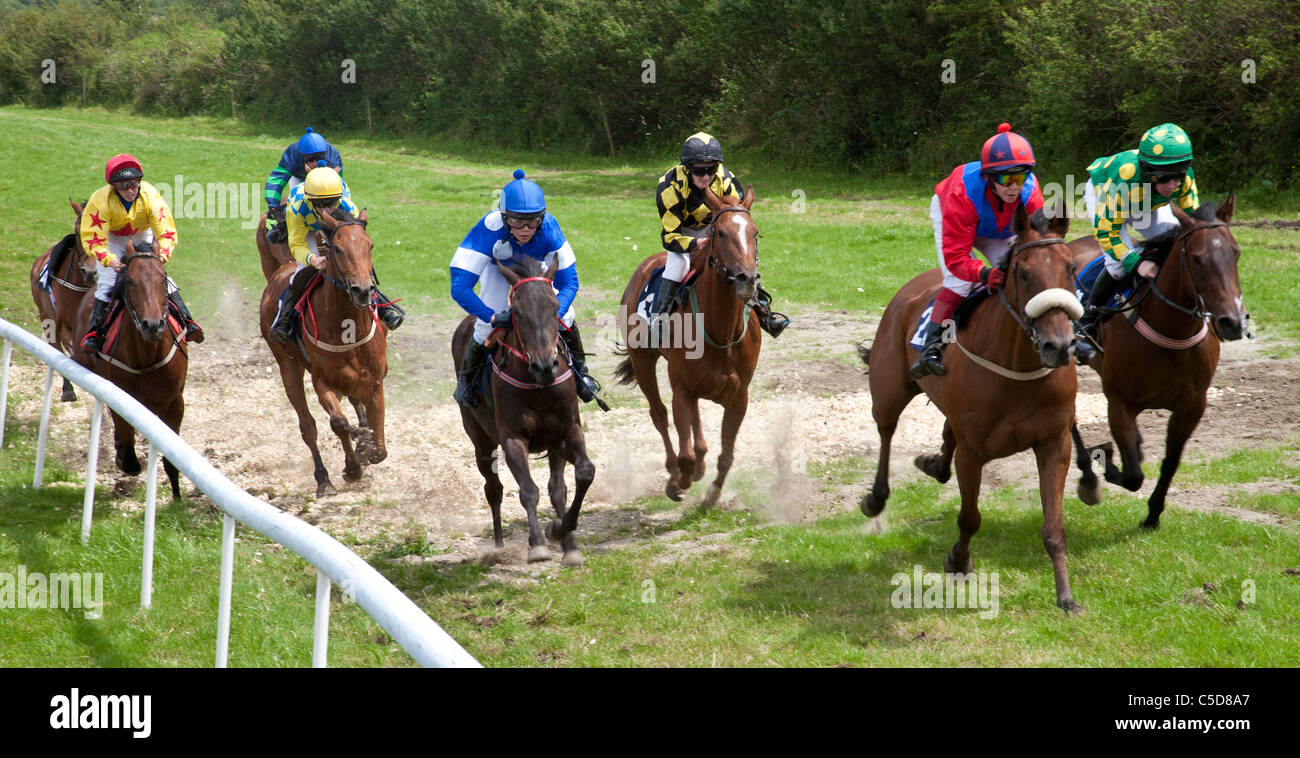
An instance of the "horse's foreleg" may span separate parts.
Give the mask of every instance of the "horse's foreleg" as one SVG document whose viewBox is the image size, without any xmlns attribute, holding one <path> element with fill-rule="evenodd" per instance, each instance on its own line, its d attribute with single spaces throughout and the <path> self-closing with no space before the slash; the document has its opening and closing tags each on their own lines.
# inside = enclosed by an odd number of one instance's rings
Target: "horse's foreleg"
<svg viewBox="0 0 1300 758">
<path fill-rule="evenodd" d="M 528 446 L 526 441 L 520 437 L 507 437 L 502 439 L 501 446 L 506 462 L 520 489 L 520 501 L 526 512 L 529 524 L 529 543 L 530 547 L 527 558 L 530 563 L 549 559 L 549 553 L 537 515 L 537 506 L 540 496 L 540 490 L 532 478 L 528 463 Z"/>
<path fill-rule="evenodd" d="M 303 376 L 305 369 L 301 363 L 285 359 L 276 353 L 276 357 L 286 394 L 298 417 L 301 437 L 310 450 L 314 466 L 314 477 L 317 484 L 316 497 L 338 494 L 330 480 L 317 445 L 317 425 L 310 411 L 306 397 Z"/>
<path fill-rule="evenodd" d="M 349 401 L 354 409 L 358 420 L 357 427 L 365 428 L 369 426 L 366 408 L 364 402 L 354 397 L 349 396 Z"/>
<path fill-rule="evenodd" d="M 582 503 L 589 488 L 594 480 L 595 466 L 588 456 L 585 447 L 585 439 L 580 425 L 576 424 L 570 429 L 563 449 L 565 457 L 575 466 L 575 490 L 573 502 L 564 513 L 560 529 L 565 535 L 565 565 L 582 565 L 583 560 L 574 535 L 577 525 Z"/>
<path fill-rule="evenodd" d="M 673 386 L 673 423 L 678 434 L 677 459 L 678 476 L 675 484 L 679 491 L 685 491 L 691 487 L 696 462 L 691 444 L 691 426 L 692 422 L 691 407 L 696 400 L 685 386 Z"/>
<path fill-rule="evenodd" d="M 362 466 L 356 455 L 352 442 L 348 420 L 342 410 L 339 392 L 329 386 L 317 376 L 313 374 L 313 383 L 320 403 L 329 416 L 331 430 L 336 434 L 343 448 L 345 460 L 343 475 L 346 482 L 355 482 L 360 480 L 362 473 Z"/>
<path fill-rule="evenodd" d="M 358 414 L 362 421 L 362 426 L 368 427 L 369 439 L 364 451 L 358 449 L 358 455 L 366 465 L 375 465 L 386 459 L 387 455 L 385 436 L 385 401 L 382 382 L 376 386 L 370 399 L 362 406 L 358 406 Z"/>
<path fill-rule="evenodd" d="M 572 529 L 566 529 L 565 524 L 570 523 L 567 517 L 570 511 L 574 514 L 573 522 L 576 527 L 576 514 L 580 504 L 580 495 L 576 496 L 574 506 L 566 511 L 567 499 L 567 490 L 564 478 L 566 459 L 565 453 L 562 448 L 554 448 L 549 451 L 548 457 L 550 469 L 550 477 L 548 490 L 556 519 L 549 525 L 548 536 L 561 542 L 564 553 L 561 565 L 570 566 L 581 566 L 584 561 Z"/>
<path fill-rule="evenodd" d="M 130 476 L 135 476 L 141 473 L 141 465 L 134 449 L 135 437 L 135 431 L 132 425 L 115 412 L 109 411 L 114 425 L 115 463 L 119 470 Z"/>
<path fill-rule="evenodd" d="M 177 395 L 175 401 L 161 418 L 173 432 L 178 434 L 184 414 L 184 401 L 182 395 Z M 163 467 L 171 486 L 173 501 L 181 501 L 181 494 L 179 484 L 179 472 L 176 466 L 164 456 L 163 461 Z"/>
<path fill-rule="evenodd" d="M 1086 446 L 1077 427 L 1077 422 L 1072 420 L 1070 430 L 1074 445 L 1076 465 L 1081 473 L 1077 486 L 1077 494 L 1080 500 L 1088 505 L 1095 505 L 1100 502 L 1102 495 L 1099 481 L 1092 469 L 1092 461 L 1089 450 Z"/>
<path fill-rule="evenodd" d="M 955 435 L 949 422 L 945 420 L 942 432 L 942 442 L 941 451 L 937 454 L 917 456 L 914 462 L 917 468 L 941 483 L 946 483 L 951 475 L 951 464 L 956 445 Z"/>
<path fill-rule="evenodd" d="M 63 382 L 60 402 L 74 402 L 76 399 L 76 395 L 74 389 L 74 385 L 65 377 L 61 377 Z"/>
<path fill-rule="evenodd" d="M 700 481 L 706 473 L 706 462 L 707 446 L 700 417 L 699 404 L 698 398 L 693 398 L 690 404 L 691 412 L 691 423 L 693 438 L 693 448 L 695 456 L 695 470 L 692 476 L 692 482 Z"/>
<path fill-rule="evenodd" d="M 1163 511 L 1168 487 L 1180 463 L 1185 444 L 1198 425 L 1206 407 L 1204 395 L 1198 404 L 1190 408 L 1172 414 L 1168 424 L 1165 456 L 1162 462 L 1158 482 L 1148 502 L 1149 515 L 1142 525 L 1149 528 L 1158 528 L 1160 516 Z"/>
<path fill-rule="evenodd" d="M 1108 482 L 1119 485 L 1130 491 L 1138 491 L 1144 480 L 1141 463 L 1136 422 L 1138 411 L 1119 401 L 1108 398 L 1108 416 L 1111 433 L 1120 451 L 1122 469 L 1117 469 L 1111 460 L 1107 460 L 1105 477 Z"/>
<path fill-rule="evenodd" d="M 655 367 L 658 357 L 658 352 L 646 352 L 633 349 L 628 351 L 637 383 L 648 401 L 651 420 L 661 437 L 665 450 L 665 466 L 669 476 L 666 492 L 667 496 L 676 501 L 680 501 L 683 497 L 675 482 L 678 472 L 676 455 L 668 430 L 668 411 L 660 395 Z"/>
<path fill-rule="evenodd" d="M 978 500 L 984 462 L 973 455 L 966 447 L 958 446 L 955 452 L 955 462 L 961 500 L 961 508 L 958 516 L 959 538 L 945 558 L 944 567 L 946 572 L 968 574 L 973 572 L 973 562 L 971 558 L 970 545 L 971 539 L 979 530 L 981 523 L 981 515 L 978 509 Z"/>
<path fill-rule="evenodd" d="M 715 505 L 721 494 L 723 486 L 734 460 L 734 452 L 736 439 L 747 410 L 748 399 L 747 388 L 743 388 L 724 408 L 721 437 L 721 450 L 717 460 L 717 475 L 709 487 L 704 500 L 707 505 Z"/>
<path fill-rule="evenodd" d="M 1066 561 L 1066 541 L 1063 520 L 1063 492 L 1069 469 L 1070 439 L 1064 432 L 1055 439 L 1037 444 L 1034 448 L 1040 478 L 1040 494 L 1044 517 L 1042 529 L 1042 540 L 1053 566 L 1058 607 L 1069 613 L 1082 612 L 1083 608 L 1072 598 Z"/>
</svg>

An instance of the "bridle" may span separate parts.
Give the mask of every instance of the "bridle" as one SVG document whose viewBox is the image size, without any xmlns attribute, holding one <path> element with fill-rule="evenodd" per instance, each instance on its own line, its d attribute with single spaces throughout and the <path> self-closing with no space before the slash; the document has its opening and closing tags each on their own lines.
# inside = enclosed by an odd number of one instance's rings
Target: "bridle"
<svg viewBox="0 0 1300 758">
<path fill-rule="evenodd" d="M 1021 303 L 1021 287 L 1017 284 L 1016 302 L 1014 306 L 1008 300 L 1006 294 L 1006 284 L 998 289 L 1000 299 L 1004 307 L 1020 327 L 1029 337 L 1035 349 L 1040 349 L 1043 339 L 1041 333 L 1029 322 L 1037 320 L 1022 317 L 1029 303 Z M 1058 237 L 1049 237 L 1036 240 L 1017 245 L 1011 250 L 1007 271 L 1007 278 L 1009 282 L 1012 278 L 1011 271 L 1017 264 L 1018 255 L 1025 250 L 1036 247 L 1065 244 L 1064 238 Z"/>
<path fill-rule="evenodd" d="M 548 384 L 541 384 L 523 381 L 510 376 L 495 362 L 492 363 L 493 372 L 504 381 L 519 389 L 540 389 L 560 384 L 569 379 L 572 374 L 572 366 Z M 515 339 L 520 342 L 519 347 L 512 345 L 505 338 L 499 339 L 498 343 L 527 366 L 532 364 L 531 355 L 526 351 L 516 329 L 511 329 L 515 334 Z M 553 287 L 553 280 L 543 277 L 525 277 L 517 281 L 510 289 L 508 295 L 508 304 L 512 309 L 515 292 L 521 285 L 531 282 L 544 282 L 550 291 Z M 560 339 L 557 333 L 555 350 L 559 350 Z"/>
<path fill-rule="evenodd" d="M 123 289 L 122 300 L 136 330 L 143 334 L 142 324 L 130 298 L 126 293 L 126 289 L 134 283 L 127 272 L 127 267 L 132 260 L 147 258 L 157 260 L 160 264 L 164 263 L 160 257 L 151 253 L 135 253 L 125 256 L 120 259 L 123 264 L 122 279 L 122 285 Z M 166 282 L 167 278 L 165 270 L 161 273 L 163 292 L 166 293 L 167 286 Z M 165 304 L 166 298 L 164 294 L 164 329 L 166 327 L 168 312 Z M 173 341 L 177 341 L 177 336 L 173 334 Z"/>
<path fill-rule="evenodd" d="M 722 276 L 727 286 L 733 286 L 739 274 L 732 273 L 722 261 L 711 252 L 706 261 L 707 265 Z M 706 228 L 706 232 L 710 230 L 715 226 L 722 215 L 731 212 L 738 212 L 750 215 L 750 210 L 742 205 L 725 206 L 717 210 Z M 756 285 L 762 274 L 755 274 L 755 285 Z M 757 249 L 755 249 L 755 267 L 758 263 Z"/>
<path fill-rule="evenodd" d="M 1211 315 L 1206 307 L 1204 298 L 1200 293 L 1190 269 L 1189 256 L 1187 248 L 1187 238 L 1196 232 L 1206 229 L 1229 226 L 1226 222 L 1217 221 L 1200 223 L 1181 231 L 1174 241 L 1174 245 L 1182 244 L 1182 253 L 1180 257 L 1180 264 L 1182 276 L 1190 282 L 1194 299 L 1193 308 L 1187 308 L 1174 302 L 1157 287 L 1155 278 L 1148 280 L 1148 287 L 1162 301 L 1177 311 L 1203 321 L 1209 321 Z"/>
<path fill-rule="evenodd" d="M 350 295 L 348 288 L 342 281 L 342 277 L 334 255 L 326 255 L 327 265 L 326 270 L 321 273 L 324 279 Z M 358 220 L 337 221 L 336 225 L 326 230 L 326 246 L 330 252 L 335 252 L 339 249 L 334 245 L 333 240 L 338 230 L 344 227 L 356 225 L 364 228 L 365 224 Z M 372 269 L 371 274 L 371 289 L 377 286 L 376 278 Z M 330 275 L 331 268 L 334 272 L 335 276 Z"/>
</svg>

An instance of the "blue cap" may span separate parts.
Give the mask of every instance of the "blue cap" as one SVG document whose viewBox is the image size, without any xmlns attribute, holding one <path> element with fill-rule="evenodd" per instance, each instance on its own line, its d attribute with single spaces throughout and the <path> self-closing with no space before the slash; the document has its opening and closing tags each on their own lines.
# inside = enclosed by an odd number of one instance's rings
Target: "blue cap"
<svg viewBox="0 0 1300 758">
<path fill-rule="evenodd" d="M 535 182 L 525 179 L 525 174 L 523 170 L 517 169 L 513 172 L 514 180 L 505 185 L 502 195 L 501 210 L 506 213 L 526 215 L 543 213 L 546 209 L 546 205 L 543 191 Z"/>
<path fill-rule="evenodd" d="M 313 131 L 311 127 L 306 127 L 305 133 L 299 140 L 296 145 L 298 153 L 302 155 L 307 155 L 326 152 L 328 144 L 323 137 Z"/>
</svg>

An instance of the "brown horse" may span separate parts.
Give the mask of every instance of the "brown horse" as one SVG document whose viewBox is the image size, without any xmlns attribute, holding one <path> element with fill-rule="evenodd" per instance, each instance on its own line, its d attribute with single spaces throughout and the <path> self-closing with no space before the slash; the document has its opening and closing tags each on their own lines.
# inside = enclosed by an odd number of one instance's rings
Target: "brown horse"
<svg viewBox="0 0 1300 758">
<path fill-rule="evenodd" d="M 317 427 L 307 403 L 303 381 L 304 371 L 310 370 L 317 397 L 330 418 L 330 427 L 339 438 L 345 454 L 344 480 L 356 483 L 361 477 L 362 465 L 378 464 L 387 457 L 384 433 L 384 402 L 383 382 L 387 374 L 386 349 L 387 329 L 375 316 L 372 306 L 372 243 L 365 229 L 368 217 L 364 209 L 356 219 L 341 209 L 320 217 L 328 237 L 321 249 L 327 260 L 323 281 L 309 292 L 302 320 L 303 340 L 293 343 L 266 341 L 276 359 L 285 391 L 298 416 L 301 436 L 312 454 L 318 497 L 336 493 L 317 447 Z M 279 297 L 294 275 L 294 266 L 287 263 L 276 268 L 268 265 L 267 256 L 272 246 L 261 248 L 263 272 L 272 271 L 259 308 L 264 339 L 275 319 Z M 341 398 L 348 397 L 358 411 L 360 427 L 351 427 L 341 407 Z M 352 437 L 358 438 L 355 452 Z"/>
<path fill-rule="evenodd" d="M 118 277 L 114 292 L 119 292 L 125 312 L 118 317 L 122 322 L 116 342 L 112 347 L 105 343 L 105 354 L 90 355 L 81 349 L 79 342 L 71 354 L 75 360 L 125 391 L 158 417 L 173 431 L 178 433 L 184 414 L 183 392 L 187 376 L 188 360 L 184 327 L 170 320 L 167 293 L 167 275 L 155 242 L 151 252 L 128 252 L 121 260 L 124 266 Z M 134 450 L 135 430 L 125 419 L 110 410 L 114 424 L 115 462 L 120 471 L 132 476 L 139 474 L 142 468 Z M 91 290 L 83 296 L 74 335 L 84 335 L 88 328 L 95 294 Z M 163 464 L 171 486 L 173 499 L 181 499 L 178 469 L 164 457 Z"/>
<path fill-rule="evenodd" d="M 558 347 L 557 297 L 551 284 L 558 262 L 543 272 L 539 262 L 526 257 L 512 269 L 498 263 L 498 269 L 511 286 L 512 328 L 497 342 L 500 346 L 499 358 L 492 361 L 491 389 L 493 409 L 480 402 L 473 410 L 460 406 L 463 425 L 474 445 L 477 465 L 485 480 L 484 490 L 492 512 L 495 547 L 503 547 L 500 507 L 503 491 L 493 456 L 499 444 L 520 490 L 520 499 L 529 520 L 529 563 L 550 558 L 536 512 L 540 495 L 529 469 L 528 454 L 547 452 L 550 470 L 549 494 L 556 517 L 546 534 L 563 544 L 562 566 L 582 566 L 583 558 L 574 533 L 584 497 L 594 478 L 595 466 L 587 456 L 572 369 L 561 372 L 563 356 Z M 453 363 L 457 374 L 476 321 L 471 315 L 459 324 L 452 341 Z M 566 461 L 574 465 L 576 489 L 572 505 L 566 509 L 566 487 L 564 471 Z"/>
<path fill-rule="evenodd" d="M 1090 364 L 1099 373 L 1107 400 L 1110 431 L 1120 450 L 1122 469 L 1114 467 L 1110 442 L 1088 450 L 1075 426 L 1071 429 L 1077 447 L 1076 462 L 1081 472 L 1077 494 L 1085 503 L 1095 504 L 1101 500 L 1100 484 L 1092 470 L 1092 452 L 1103 453 L 1106 480 L 1135 492 L 1143 483 L 1141 440 L 1135 418 L 1147 408 L 1171 410 L 1159 480 L 1148 501 L 1148 515 L 1142 526 L 1158 528 L 1168 488 L 1178 467 L 1186 443 L 1207 408 L 1206 393 L 1217 368 L 1221 341 L 1241 339 L 1246 324 L 1237 266 L 1241 251 L 1228 226 L 1234 211 L 1235 193 L 1220 206 L 1210 203 L 1200 206 L 1193 217 L 1171 205 L 1180 227 L 1147 245 L 1158 257 L 1166 256 L 1154 281 L 1143 280 L 1133 295 L 1132 318 L 1111 318 L 1100 326 L 1099 341 L 1103 349 Z M 1102 253 L 1094 237 L 1086 237 L 1069 243 L 1078 269 Z"/>
<path fill-rule="evenodd" d="M 704 478 L 706 447 L 697 401 L 705 398 L 723 406 L 721 452 L 717 459 L 718 473 L 708 490 L 703 503 L 715 504 L 733 462 L 735 441 L 747 409 L 749 387 L 762 345 L 757 316 L 746 304 L 756 291 L 760 275 L 757 269 L 757 228 L 749 212 L 755 198 L 751 185 L 743 200 L 731 197 L 721 200 L 708 189 L 704 198 L 713 218 L 705 232 L 708 242 L 692 255 L 692 268 L 701 271 L 689 296 L 697 306 L 671 330 L 664 345 L 655 337 L 640 339 L 649 329 L 636 313 L 637 299 L 654 269 L 664 264 L 667 253 L 653 255 L 640 262 L 622 296 L 619 323 L 628 356 L 615 371 L 621 384 L 637 382 L 649 402 L 651 419 L 663 439 L 669 478 L 666 495 L 677 502 L 693 482 Z M 667 359 L 669 382 L 672 390 L 673 418 L 679 437 L 676 454 L 668 432 L 667 410 L 661 398 L 655 368 L 660 357 Z"/>
<path fill-rule="evenodd" d="M 283 266 L 294 262 L 287 243 L 272 244 L 266 238 L 266 224 L 267 214 L 263 213 L 256 229 L 255 236 L 264 277 L 269 282 L 279 269 Z"/>
<path fill-rule="evenodd" d="M 30 288 L 41 320 L 43 337 L 57 349 L 67 354 L 80 350 L 80 335 L 75 333 L 77 317 L 83 295 L 94 287 L 96 268 L 94 259 L 87 255 L 78 230 L 83 206 L 69 200 L 75 218 L 73 232 L 54 245 L 34 261 L 30 274 Z M 49 292 L 39 285 L 40 272 L 50 258 L 57 250 L 63 255 L 55 271 L 49 272 Z M 75 401 L 76 397 L 72 383 L 64 377 L 61 398 L 63 402 Z"/>
<path fill-rule="evenodd" d="M 955 457 L 960 492 L 959 539 L 944 559 L 945 572 L 970 574 L 973 570 L 969 543 L 981 524 L 978 500 L 983 464 L 1032 447 L 1037 460 L 1043 517 L 1042 538 L 1054 570 L 1058 606 L 1069 613 L 1083 610 L 1070 594 L 1061 498 L 1069 466 L 1070 435 L 1078 379 L 1072 363 L 1073 331 L 1071 321 L 1083 311 L 1071 288 L 1072 262 L 1063 238 L 1068 228 L 1068 218 L 1050 218 L 1040 210 L 1028 219 L 1021 206 L 1012 225 L 1017 238 L 1006 262 L 1006 288 L 976 305 L 964 325 L 958 328 L 945 357 L 946 375 L 912 380 L 907 372 L 918 353 L 907 344 L 928 305 L 941 289 L 941 273 L 935 268 L 911 280 L 892 299 L 881 318 L 873 348 L 862 351 L 869 368 L 869 385 L 882 448 L 873 487 L 861 500 L 862 511 L 873 518 L 884 509 L 889 493 L 888 479 L 891 439 L 902 411 L 923 390 L 946 417 L 940 454 L 916 458 L 918 467 L 943 483 L 948 480 Z"/>
</svg>

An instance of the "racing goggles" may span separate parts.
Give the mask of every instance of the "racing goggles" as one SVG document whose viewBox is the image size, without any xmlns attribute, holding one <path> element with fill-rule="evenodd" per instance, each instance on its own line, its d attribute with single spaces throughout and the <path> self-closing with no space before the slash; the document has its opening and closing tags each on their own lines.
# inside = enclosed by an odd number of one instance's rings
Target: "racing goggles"
<svg viewBox="0 0 1300 758">
<path fill-rule="evenodd" d="M 1000 186 L 1021 186 L 1026 182 L 1029 172 L 1027 171 L 1017 171 L 1019 172 L 1000 173 L 992 175 L 993 180 Z"/>
<path fill-rule="evenodd" d="M 506 223 L 512 228 L 537 229 L 543 221 L 543 214 L 523 216 L 507 215 L 503 214 Z"/>
</svg>

